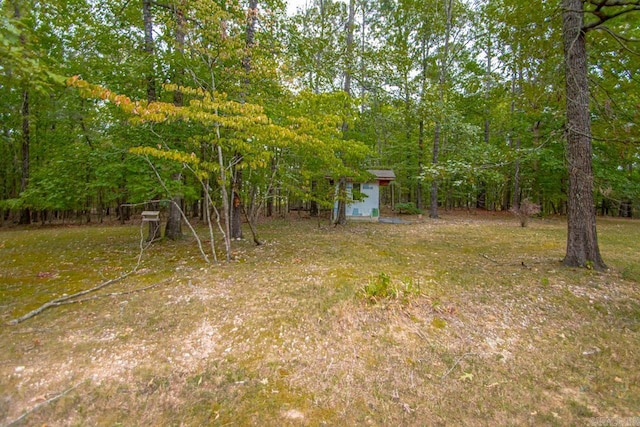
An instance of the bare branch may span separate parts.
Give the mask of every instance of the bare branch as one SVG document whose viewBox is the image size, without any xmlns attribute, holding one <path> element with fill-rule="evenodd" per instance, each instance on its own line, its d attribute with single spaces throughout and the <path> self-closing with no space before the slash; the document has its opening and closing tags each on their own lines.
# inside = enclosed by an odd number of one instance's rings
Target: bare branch
<svg viewBox="0 0 640 427">
<path fill-rule="evenodd" d="M 41 407 L 53 402 L 59 399 L 67 394 L 71 391 L 78 387 L 79 383 L 44 401 L 39 403 L 29 410 L 24 413 L 19 417 L 5 425 L 5 427 L 8 427 L 16 425 L 25 418 L 32 413 Z"/>
<path fill-rule="evenodd" d="M 140 292 L 154 288 L 171 282 L 173 279 L 168 279 L 161 282 L 156 283 L 152 285 L 126 291 L 108 293 L 106 294 L 96 295 L 77 300 L 69 300 L 54 304 L 56 306 L 65 305 L 85 302 L 97 299 L 109 297 L 120 296 L 127 295 Z"/>
<path fill-rule="evenodd" d="M 37 315 L 50 308 L 62 305 L 67 301 L 71 300 L 84 295 L 97 291 L 110 285 L 121 281 L 136 272 L 140 266 L 144 250 L 148 248 L 151 243 L 150 241 L 146 246 L 143 245 L 144 239 L 142 228 L 142 224 L 141 222 L 140 232 L 141 236 L 140 247 L 140 252 L 138 256 L 136 265 L 128 272 L 116 278 L 108 280 L 96 286 L 70 295 L 66 295 L 52 300 L 18 318 L 14 319 L 9 322 L 10 325 L 15 325 L 36 316 Z"/>
<path fill-rule="evenodd" d="M 109 280 L 101 284 L 87 290 L 81 291 L 71 295 L 67 295 L 50 301 L 24 315 L 9 322 L 10 325 L 15 325 L 31 318 L 52 307 L 56 307 L 73 298 L 84 295 L 88 293 L 93 292 L 120 281 L 133 274 L 136 270 L 132 270 L 117 278 Z"/>
</svg>

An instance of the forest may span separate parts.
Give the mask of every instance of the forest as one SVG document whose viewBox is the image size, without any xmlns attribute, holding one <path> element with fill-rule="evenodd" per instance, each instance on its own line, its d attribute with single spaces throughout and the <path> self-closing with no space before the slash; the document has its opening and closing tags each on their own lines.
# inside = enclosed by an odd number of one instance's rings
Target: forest
<svg viewBox="0 0 640 427">
<path fill-rule="evenodd" d="M 638 117 L 640 109 L 638 37 L 640 25 L 639 1 L 565 0 L 561 2 L 429 0 L 312 0 L 288 14 L 284 1 L 154 0 L 4 0 L 0 20 L 0 97 L 0 225 L 117 219 L 123 222 L 144 209 L 162 210 L 167 238 L 180 237 L 184 218 L 216 219 L 226 242 L 242 235 L 241 222 L 286 213 L 290 208 L 307 209 L 314 215 L 342 200 L 344 180 L 366 175 L 366 169 L 393 169 L 397 178 L 384 204 L 411 203 L 434 219 L 440 209 L 517 210 L 524 199 L 540 206 L 543 215 L 569 214 L 569 233 L 595 234 L 595 220 L 573 228 L 576 218 L 598 215 L 634 217 L 640 200 Z M 596 248 L 572 250 L 585 253 L 574 263 L 603 266 Z M 574 46 L 584 47 L 577 66 L 570 56 Z M 572 104 L 582 111 L 581 121 L 572 122 Z M 587 200 L 571 214 L 572 201 Z"/>
<path fill-rule="evenodd" d="M 0 0 L 0 425 L 362 426 L 465 425 L 638 425 L 640 421 L 640 226 L 640 0 L 306 0 L 295 8 L 279 0 Z M 397 222 L 347 222 L 345 210 L 371 172 L 393 171 L 395 178 L 381 194 L 380 209 Z"/>
</svg>

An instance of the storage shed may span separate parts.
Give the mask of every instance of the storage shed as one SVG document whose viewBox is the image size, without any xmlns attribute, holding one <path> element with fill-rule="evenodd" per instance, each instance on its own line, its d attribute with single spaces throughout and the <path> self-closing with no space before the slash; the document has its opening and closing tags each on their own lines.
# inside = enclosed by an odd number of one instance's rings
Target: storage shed
<svg viewBox="0 0 640 427">
<path fill-rule="evenodd" d="M 380 187 L 388 186 L 391 181 L 395 180 L 395 173 L 391 170 L 368 170 L 369 173 L 373 175 L 372 179 L 366 182 L 347 182 L 346 185 L 347 196 L 351 201 L 347 203 L 346 210 L 346 216 L 348 220 L 357 220 L 377 222 L 380 216 Z M 337 202 L 334 207 L 334 219 L 337 214 Z M 355 197 L 362 200 L 354 200 L 354 195 L 361 197 Z"/>
</svg>

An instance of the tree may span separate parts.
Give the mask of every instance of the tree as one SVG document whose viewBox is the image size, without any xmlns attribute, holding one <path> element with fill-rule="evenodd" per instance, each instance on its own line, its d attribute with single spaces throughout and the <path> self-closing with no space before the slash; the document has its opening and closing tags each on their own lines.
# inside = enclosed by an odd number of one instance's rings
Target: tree
<svg viewBox="0 0 640 427">
<path fill-rule="evenodd" d="M 154 67 L 155 59 L 155 49 L 153 35 L 154 30 L 153 17 L 151 10 L 151 0 L 142 0 L 142 8 L 144 35 L 144 51 L 147 56 L 146 60 L 148 69 L 146 74 L 147 88 L 147 102 L 151 103 L 157 100 L 156 79 Z M 150 220 L 148 227 L 148 241 L 152 242 L 160 238 L 161 234 L 161 230 L 158 223 Z M 147 204 L 147 209 L 157 210 L 158 206 L 157 202 L 151 202 Z"/>
<path fill-rule="evenodd" d="M 42 113 L 40 106 L 51 106 L 50 98 L 57 85 L 65 80 L 55 73 L 46 54 L 47 42 L 40 39 L 42 33 L 35 28 L 40 22 L 34 9 L 35 4 L 29 1 L 13 0 L 0 4 L 0 85 L 2 87 L 0 117 L 2 148 L 0 152 L 4 158 L 0 165 L 4 169 L 0 175 L 1 180 L 3 205 L 9 209 L 19 211 L 19 223 L 30 224 L 34 212 L 25 197 L 33 180 L 35 160 L 38 156 L 37 146 L 40 122 L 38 115 Z"/>
<path fill-rule="evenodd" d="M 629 13 L 640 10 L 640 1 L 608 0 L 586 0 L 589 8 L 585 10 L 585 0 L 562 0 L 563 16 L 563 37 L 565 58 L 567 138 L 566 154 L 569 174 L 568 209 L 568 229 L 566 255 L 562 263 L 566 266 L 591 267 L 598 270 L 607 269 L 601 256 L 597 240 L 596 215 L 593 191 L 592 144 L 587 52 L 586 45 L 586 32 L 595 29 L 601 29 L 613 34 L 609 28 L 602 26 L 605 22 Z M 585 22 L 585 13 L 589 13 L 593 18 Z"/>
<path fill-rule="evenodd" d="M 30 103 L 30 90 L 28 80 L 23 80 L 21 84 L 21 105 L 20 109 L 21 119 L 21 176 L 20 192 L 24 193 L 27 189 L 30 171 L 31 122 Z M 13 18 L 19 21 L 22 17 L 22 6 L 17 0 L 13 0 L 11 3 L 13 7 Z M 29 224 L 31 221 L 31 215 L 28 207 L 24 207 L 21 211 L 20 220 L 20 224 Z M 27 43 L 26 39 L 26 35 L 24 32 L 19 35 L 20 47 L 24 49 Z"/>
<path fill-rule="evenodd" d="M 276 203 L 282 214 L 293 200 L 329 210 L 335 196 L 334 183 L 365 168 L 392 168 L 397 172 L 391 201 L 428 201 L 429 183 L 438 182 L 431 207 L 484 207 L 505 210 L 523 197 L 541 205 L 544 213 L 567 213 L 569 179 L 581 174 L 572 149 L 586 146 L 573 137 L 586 134 L 566 119 L 562 73 L 562 20 L 555 4 L 514 0 L 477 1 L 441 0 L 312 0 L 295 17 L 284 17 L 282 2 L 255 0 L 223 4 L 215 0 L 113 0 L 105 3 L 88 0 L 9 0 L 2 3 L 0 38 L 0 204 L 4 221 L 24 219 L 89 218 L 96 210 L 100 218 L 117 205 L 121 221 L 128 219 L 126 206 L 160 198 L 169 199 L 165 237 L 180 236 L 181 208 L 204 219 L 217 208 L 227 236 L 238 235 L 241 214 L 255 221 L 262 207 Z M 606 215 L 634 215 L 640 202 L 637 75 L 640 71 L 640 57 L 631 54 L 640 35 L 637 0 L 585 0 L 570 7 L 580 6 L 588 51 L 589 100 L 591 183 L 580 184 L 594 193 L 587 203 Z M 52 84 L 51 71 L 64 76 L 75 75 L 142 102 L 185 111 L 202 96 L 182 91 L 182 87 L 206 91 L 215 100 L 259 105 L 265 118 L 276 125 L 306 135 L 305 143 L 279 144 L 223 122 L 229 113 L 220 109 L 221 120 L 146 120 L 139 126 L 130 126 L 129 115 L 109 103 L 79 97 Z M 161 156 L 149 157 L 166 188 L 162 188 L 144 156 L 130 154 L 132 147 L 184 153 L 216 166 L 201 182 L 179 162 Z M 354 141 L 361 141 L 372 149 L 365 153 Z M 570 212 L 573 236 L 576 210 Z M 594 266 L 592 260 L 577 263 Z"/>
<path fill-rule="evenodd" d="M 182 237 L 182 218 L 180 210 L 183 203 L 183 197 L 180 193 L 174 195 L 168 209 L 167 221 L 165 229 L 165 237 L 172 240 L 176 240 Z M 183 4 L 176 4 L 172 10 L 175 23 L 175 49 L 179 56 L 184 55 L 185 47 L 185 21 L 184 12 L 182 9 Z M 174 83 L 180 86 L 184 84 L 183 79 L 184 72 L 179 59 L 172 64 L 174 68 L 179 67 L 174 73 L 175 81 Z M 183 105 L 183 94 L 179 88 L 174 91 L 173 104 L 179 107 Z M 172 179 L 180 183 L 183 177 L 181 172 L 174 172 Z"/>
<path fill-rule="evenodd" d="M 243 203 L 241 195 L 243 183 L 243 177 L 241 165 L 242 157 L 239 153 L 235 153 L 234 158 L 234 165 L 232 173 L 232 184 L 230 209 L 231 227 L 230 233 L 232 238 L 241 239 L 243 236 L 241 225 L 241 216 L 243 209 Z M 255 43 L 255 38 L 256 26 L 258 19 L 258 0 L 250 0 L 247 12 L 247 19 L 245 33 L 245 53 L 242 59 L 242 67 L 246 75 L 243 80 L 243 90 L 241 94 L 241 101 L 245 102 L 250 83 L 250 76 L 252 69 L 252 55 L 251 51 L 254 47 Z"/>
<path fill-rule="evenodd" d="M 441 138 L 442 124 L 444 116 L 445 86 L 447 82 L 448 74 L 449 48 L 452 19 L 452 10 L 453 0 L 444 0 L 446 21 L 444 46 L 441 55 L 439 67 L 439 79 L 438 83 L 439 103 L 441 107 L 441 111 L 436 120 L 432 156 L 432 162 L 434 166 L 438 164 L 441 146 Z M 438 218 L 438 180 L 433 178 L 431 186 L 430 218 Z"/>
<path fill-rule="evenodd" d="M 343 89 L 347 97 L 351 99 L 351 83 L 353 68 L 354 34 L 355 0 L 350 0 L 349 5 L 348 19 L 345 27 L 346 33 L 345 67 L 344 74 L 344 84 Z M 337 192 L 337 213 L 334 224 L 346 225 L 346 204 L 348 204 L 346 186 L 346 177 L 342 176 L 338 179 Z M 342 121 L 341 130 L 345 138 L 349 127 L 346 118 Z"/>
</svg>

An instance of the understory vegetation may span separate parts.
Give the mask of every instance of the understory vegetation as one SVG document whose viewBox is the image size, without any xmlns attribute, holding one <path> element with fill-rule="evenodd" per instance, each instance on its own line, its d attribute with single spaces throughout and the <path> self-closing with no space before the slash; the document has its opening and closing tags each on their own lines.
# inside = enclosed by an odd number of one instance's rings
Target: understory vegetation
<svg viewBox="0 0 640 427">
<path fill-rule="evenodd" d="M 526 229 L 510 214 L 446 212 L 439 220 L 412 219 L 412 224 L 351 224 L 338 228 L 307 219 L 271 220 L 257 224 L 262 246 L 246 240 L 235 242 L 232 263 L 205 264 L 190 236 L 178 241 L 163 240 L 147 248 L 135 273 L 74 303 L 57 306 L 14 326 L 8 323 L 50 300 L 90 288 L 134 269 L 140 250 L 139 225 L 61 226 L 4 229 L 0 234 L 0 425 L 18 425 L 500 425 L 587 425 L 598 417 L 640 417 L 640 261 L 637 256 L 640 231 L 637 220 L 604 218 L 598 222 L 601 250 L 611 269 L 605 272 L 561 267 L 567 225 L 562 219 L 531 219 Z"/>
</svg>

